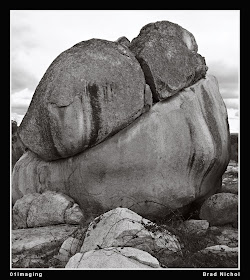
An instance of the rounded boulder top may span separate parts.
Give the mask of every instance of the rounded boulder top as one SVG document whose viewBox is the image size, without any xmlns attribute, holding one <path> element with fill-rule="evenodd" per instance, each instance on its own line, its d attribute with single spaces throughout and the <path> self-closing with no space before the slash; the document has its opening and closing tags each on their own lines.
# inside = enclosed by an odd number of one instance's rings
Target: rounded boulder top
<svg viewBox="0 0 250 280">
<path fill-rule="evenodd" d="M 107 137 L 115 133 L 129 124 L 142 113 L 144 105 L 144 94 L 145 80 L 143 72 L 133 53 L 127 47 L 115 42 L 99 39 L 91 39 L 77 44 L 60 54 L 51 64 L 37 86 L 28 110 L 20 126 L 18 133 L 25 146 L 45 160 L 55 160 L 72 156 L 103 141 Z"/>
<path fill-rule="evenodd" d="M 177 24 L 167 21 L 159 21 L 154 23 L 150 23 L 144 26 L 140 31 L 139 35 L 130 42 L 129 49 L 133 52 L 140 63 L 145 75 L 146 81 L 150 86 L 155 102 L 163 100 L 175 94 L 181 90 L 194 84 L 199 80 L 205 77 L 207 69 L 204 57 L 198 54 L 198 46 L 192 33 L 191 33 Z"/>
</svg>

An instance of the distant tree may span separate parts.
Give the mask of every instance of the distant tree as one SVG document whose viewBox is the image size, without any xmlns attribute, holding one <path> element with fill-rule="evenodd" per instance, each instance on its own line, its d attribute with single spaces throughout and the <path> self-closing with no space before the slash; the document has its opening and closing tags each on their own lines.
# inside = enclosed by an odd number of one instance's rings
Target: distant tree
<svg viewBox="0 0 250 280">
<path fill-rule="evenodd" d="M 231 157 L 230 159 L 235 161 L 238 162 L 238 133 L 234 133 L 232 134 L 231 135 Z"/>
<path fill-rule="evenodd" d="M 12 169 L 13 169 L 15 164 L 22 155 L 24 152 L 24 148 L 22 143 L 17 133 L 18 127 L 17 122 L 14 120 L 13 119 L 11 123 L 12 125 Z"/>
<path fill-rule="evenodd" d="M 11 120 L 12 126 L 12 135 L 16 133 L 17 131 L 18 126 L 16 121 L 15 120 Z"/>
</svg>

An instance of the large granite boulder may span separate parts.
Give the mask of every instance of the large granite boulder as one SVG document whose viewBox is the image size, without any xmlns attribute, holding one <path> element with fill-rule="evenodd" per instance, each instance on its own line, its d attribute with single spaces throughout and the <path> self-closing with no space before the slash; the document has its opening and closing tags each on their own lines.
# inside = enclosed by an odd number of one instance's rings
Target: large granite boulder
<svg viewBox="0 0 250 280">
<path fill-rule="evenodd" d="M 141 114 L 144 106 L 144 98 L 145 78 L 140 65 L 131 51 L 125 46 L 119 43 L 98 39 L 91 39 L 77 44 L 62 53 L 52 62 L 37 87 L 27 112 L 18 130 L 19 135 L 25 146 L 45 160 L 53 160 L 74 155 L 100 142 L 129 124 Z"/>
<path fill-rule="evenodd" d="M 141 29 L 139 35 L 130 42 L 129 49 L 133 52 L 140 63 L 145 75 L 146 82 L 150 85 L 155 101 L 163 100 L 173 95 L 182 89 L 191 85 L 198 81 L 199 79 L 204 78 L 207 70 L 205 59 L 197 53 L 198 49 L 194 36 L 188 31 L 176 24 L 168 21 L 159 21 L 157 22 L 148 24 Z"/>
<path fill-rule="evenodd" d="M 215 193 L 221 184 L 221 177 L 229 163 L 230 138 L 226 107 L 220 94 L 216 77 L 209 76 L 190 87 L 183 90 L 167 100 L 154 104 L 150 110 L 142 115 L 127 127 L 98 145 L 70 158 L 49 162 L 44 161 L 32 152 L 25 153 L 16 164 L 13 171 L 13 201 L 30 192 L 42 192 L 46 190 L 60 191 L 70 196 L 76 201 L 87 216 L 93 214 L 97 215 L 117 207 L 124 207 L 132 210 L 146 218 L 163 217 L 173 209 L 180 208 L 194 201 L 202 200 Z"/>
</svg>

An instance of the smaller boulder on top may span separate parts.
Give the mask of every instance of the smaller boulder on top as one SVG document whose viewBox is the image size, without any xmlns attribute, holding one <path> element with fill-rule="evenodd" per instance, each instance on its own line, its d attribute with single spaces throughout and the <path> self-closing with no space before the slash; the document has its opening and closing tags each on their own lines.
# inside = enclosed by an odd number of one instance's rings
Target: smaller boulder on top
<svg viewBox="0 0 250 280">
<path fill-rule="evenodd" d="M 146 81 L 150 86 L 155 100 L 156 102 L 170 97 L 184 88 L 194 84 L 199 80 L 205 77 L 208 68 L 206 65 L 204 57 L 197 53 L 198 47 L 194 37 L 191 33 L 177 24 L 166 21 L 158 21 L 158 22 L 147 24 L 141 30 L 138 36 L 131 41 L 129 48 L 133 52 L 140 63 L 145 75 Z"/>
</svg>

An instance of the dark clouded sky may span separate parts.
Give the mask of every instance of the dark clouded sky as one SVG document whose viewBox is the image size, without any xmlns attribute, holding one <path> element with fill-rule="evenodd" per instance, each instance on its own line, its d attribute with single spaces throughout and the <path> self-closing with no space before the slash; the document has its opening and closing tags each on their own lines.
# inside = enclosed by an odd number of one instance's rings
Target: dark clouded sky
<svg viewBox="0 0 250 280">
<path fill-rule="evenodd" d="M 167 20 L 178 24 L 192 33 L 195 37 L 198 47 L 198 53 L 205 57 L 208 68 L 208 73 L 216 76 L 218 80 L 221 94 L 227 107 L 231 132 L 238 132 L 239 128 L 239 40 L 240 27 L 239 22 L 240 13 L 236 10 L 175 10 L 110 10 L 63 10 L 40 10 L 27 11 L 11 11 L 10 35 L 11 43 L 11 108 L 12 118 L 20 122 L 26 112 L 36 87 L 45 72 L 51 63 L 60 53 L 81 41 L 96 38 L 104 39 L 113 41 L 122 36 L 126 36 L 130 41 L 139 34 L 140 29 L 145 25 L 152 22 Z"/>
</svg>

